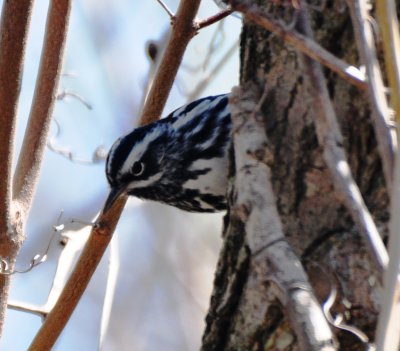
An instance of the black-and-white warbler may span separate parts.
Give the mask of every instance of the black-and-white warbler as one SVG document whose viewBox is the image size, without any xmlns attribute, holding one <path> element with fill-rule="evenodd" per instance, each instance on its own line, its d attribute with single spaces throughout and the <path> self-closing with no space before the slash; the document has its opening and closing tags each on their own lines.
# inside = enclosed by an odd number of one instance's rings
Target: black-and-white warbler
<svg viewBox="0 0 400 351">
<path fill-rule="evenodd" d="M 130 133 L 116 141 L 108 154 L 106 165 L 106 173 L 108 181 L 111 187 L 111 191 L 105 205 L 104 211 L 110 208 L 112 204 L 121 193 L 125 193 L 145 199 L 153 200 L 177 207 L 184 210 L 194 212 L 214 212 L 226 209 L 227 161 L 228 150 L 231 137 L 231 119 L 227 95 L 218 95 L 197 100 L 174 111 L 169 116 L 151 124 L 135 129 Z"/>
</svg>

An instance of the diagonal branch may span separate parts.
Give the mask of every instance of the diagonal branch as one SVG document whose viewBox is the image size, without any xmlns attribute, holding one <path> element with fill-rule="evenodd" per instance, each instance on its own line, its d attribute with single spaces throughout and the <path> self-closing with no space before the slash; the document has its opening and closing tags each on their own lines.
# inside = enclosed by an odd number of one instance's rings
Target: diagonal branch
<svg viewBox="0 0 400 351">
<path fill-rule="evenodd" d="M 347 0 L 348 5 L 352 19 L 356 40 L 362 63 L 365 65 L 368 79 L 368 91 L 370 98 L 369 100 L 371 104 L 373 121 L 380 153 L 386 182 L 389 193 L 392 184 L 394 157 L 394 147 L 396 143 L 396 136 L 395 129 L 390 126 L 392 122 L 390 117 L 391 111 L 389 108 L 385 92 L 386 90 L 382 77 L 376 53 L 373 30 L 372 30 L 368 5 L 366 1 L 362 0 Z"/>
<path fill-rule="evenodd" d="M 285 42 L 291 45 L 304 54 L 328 68 L 352 84 L 363 90 L 367 88 L 364 75 L 355 67 L 350 65 L 329 52 L 322 47 L 311 38 L 304 35 L 296 31 L 286 28 L 275 20 L 266 12 L 252 2 L 247 0 L 231 0 L 230 2 L 232 9 L 243 13 L 246 19 L 251 21 L 273 33 L 280 37 Z"/>
<path fill-rule="evenodd" d="M 314 105 L 315 111 L 313 115 L 319 144 L 323 147 L 323 156 L 333 178 L 333 183 L 336 191 L 341 195 L 344 204 L 350 213 L 354 222 L 368 245 L 376 266 L 381 282 L 384 271 L 388 263 L 388 254 L 380 236 L 371 214 L 365 204 L 359 189 L 352 176 L 350 168 L 343 147 L 343 137 L 341 133 L 335 112 L 331 102 L 322 70 L 320 65 L 308 57 L 303 55 L 303 62 L 306 73 L 309 79 L 310 95 Z M 302 8 L 299 12 L 297 28 L 310 37 L 313 35 L 307 11 Z"/>
<path fill-rule="evenodd" d="M 30 346 L 29 350 L 41 351 L 50 349 L 54 345 L 73 312 L 86 288 L 111 239 L 127 199 L 126 197 L 120 197 L 106 213 L 101 213 L 92 231 L 74 270 L 56 304 L 50 313 Z M 182 0 L 178 9 L 171 36 L 145 105 L 140 121 L 141 125 L 157 120 L 161 114 L 168 96 L 186 48 L 194 34 L 193 22 L 201 0 Z"/>
<path fill-rule="evenodd" d="M 33 0 L 15 0 L 13 1 L 5 1 L 3 5 L 0 24 L 0 109 L 0 163 L 2 170 L 0 173 L 0 237 L 6 234 L 6 228 L 10 221 L 10 213 L 12 170 L 12 164 L 18 101 L 21 85 L 24 57 L 27 37 L 33 3 Z"/>
<path fill-rule="evenodd" d="M 198 20 L 196 24 L 197 28 L 198 29 L 202 29 L 211 25 L 219 21 L 232 14 L 234 12 L 229 8 L 221 11 L 216 14 L 211 16 L 207 18 L 202 20 Z"/>
<path fill-rule="evenodd" d="M 52 0 L 50 4 L 47 21 L 45 38 L 37 81 L 28 123 L 21 151 L 19 157 L 13 181 L 13 197 L 18 203 L 26 216 L 29 211 L 38 181 L 42 161 L 45 149 L 55 100 L 61 71 L 71 5 L 71 0 Z"/>
<path fill-rule="evenodd" d="M 169 42 L 164 54 L 164 62 L 159 67 L 152 85 L 149 92 L 140 120 L 140 125 L 145 125 L 159 119 L 171 89 L 181 62 L 188 43 L 196 32 L 193 13 L 196 14 L 201 0 L 194 1 L 182 1 L 180 6 L 177 12 Z"/>
<path fill-rule="evenodd" d="M 317 300 L 300 261 L 286 240 L 278 212 L 270 178 L 271 174 L 269 163 L 273 161 L 273 154 L 264 146 L 268 144 L 262 117 L 257 110 L 257 105 L 247 86 L 241 89 L 233 89 L 230 101 L 233 129 L 233 139 L 235 154 L 236 177 L 235 184 L 237 196 L 237 201 L 233 210 L 238 213 L 245 224 L 246 238 L 251 254 L 251 263 L 249 277 L 258 277 L 260 286 L 264 283 L 268 276 L 281 288 L 283 295 L 282 302 L 287 308 L 291 324 L 296 334 L 299 343 L 300 349 L 305 351 L 330 350 L 336 350 L 334 339 L 327 321 Z"/>
</svg>

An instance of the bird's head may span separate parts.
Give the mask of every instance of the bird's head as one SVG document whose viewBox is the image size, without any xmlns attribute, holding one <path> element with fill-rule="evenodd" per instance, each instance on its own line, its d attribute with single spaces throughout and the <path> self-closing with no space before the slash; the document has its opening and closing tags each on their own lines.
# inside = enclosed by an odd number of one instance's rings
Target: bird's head
<svg viewBox="0 0 400 351">
<path fill-rule="evenodd" d="M 106 162 L 106 174 L 111 190 L 104 207 L 104 213 L 108 210 L 120 195 L 124 194 L 135 195 L 135 190 L 150 187 L 162 178 L 162 162 L 165 152 L 165 129 L 168 128 L 163 122 L 142 127 L 137 128 L 127 135 L 117 140 L 111 148 L 108 154 Z"/>
</svg>

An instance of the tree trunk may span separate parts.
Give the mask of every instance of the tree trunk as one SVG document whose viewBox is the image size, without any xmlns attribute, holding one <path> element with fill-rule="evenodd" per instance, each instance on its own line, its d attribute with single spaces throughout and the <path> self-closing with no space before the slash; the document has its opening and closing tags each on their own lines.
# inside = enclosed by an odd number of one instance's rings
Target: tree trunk
<svg viewBox="0 0 400 351">
<path fill-rule="evenodd" d="M 312 105 L 307 77 L 305 76 L 300 55 L 276 36 L 255 25 L 245 22 L 241 40 L 241 86 L 256 82 L 261 97 L 266 85 L 269 93 L 261 108 L 269 148 L 274 160 L 270 165 L 272 184 L 278 210 L 286 238 L 302 262 L 319 302 L 323 304 L 335 288 L 338 295 L 330 312 L 333 316 L 343 314 L 343 324 L 354 327 L 373 341 L 379 308 L 380 286 L 370 254 L 341 200 L 334 190 L 331 175 L 325 164 L 315 131 Z M 277 296 L 276 282 L 267 276 L 257 281 L 250 279 L 252 260 L 245 231 L 245 224 L 237 212 L 232 210 L 227 213 L 223 234 L 224 244 L 219 259 L 210 308 L 207 317 L 202 350 L 299 350 L 299 344 L 288 317 L 287 308 Z M 354 177 L 381 232 L 387 236 L 388 200 L 366 95 L 329 71 L 325 71 L 329 92 L 345 138 L 345 147 Z M 322 1 L 324 6 L 311 12 L 316 41 L 337 56 L 358 67 L 358 59 L 350 17 L 344 1 Z M 336 335 L 340 350 L 364 350 L 366 341 L 356 333 L 332 326 L 332 331 Z M 293 18 L 293 8 L 276 5 L 281 2 L 262 1 L 264 7 L 278 18 Z M 229 201 L 232 209 L 237 199 L 232 184 Z M 231 177 L 235 180 L 235 168 L 231 167 Z"/>
</svg>

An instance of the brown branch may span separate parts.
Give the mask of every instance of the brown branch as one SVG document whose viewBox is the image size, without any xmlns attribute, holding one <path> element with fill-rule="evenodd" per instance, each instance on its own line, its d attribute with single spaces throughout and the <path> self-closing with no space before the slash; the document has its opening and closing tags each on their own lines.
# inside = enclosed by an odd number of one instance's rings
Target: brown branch
<svg viewBox="0 0 400 351">
<path fill-rule="evenodd" d="M 126 201 L 126 198 L 120 198 L 112 209 L 102 216 L 92 231 L 84 248 L 77 264 L 59 298 L 55 306 L 50 312 L 38 333 L 30 346 L 29 350 L 51 350 L 61 332 L 68 321 L 87 286 L 110 241 Z"/>
<path fill-rule="evenodd" d="M 24 58 L 26 43 L 32 8 L 33 0 L 16 0 L 4 2 L 1 16 L 0 41 L 0 124 L 0 162 L 2 169 L 0 173 L 0 238 L 6 235 L 6 229 L 10 222 L 11 193 L 12 169 L 12 164 L 18 101 L 21 85 Z"/>
<path fill-rule="evenodd" d="M 197 13 L 200 2 L 199 0 L 193 1 L 182 1 L 177 12 L 169 42 L 164 54 L 164 61 L 159 67 L 148 96 L 140 120 L 140 125 L 145 125 L 159 119 L 171 89 L 181 62 L 188 43 L 195 34 L 196 30 L 194 23 L 194 18 L 193 14 Z"/>
<path fill-rule="evenodd" d="M 13 154 L 18 101 L 21 87 L 24 57 L 33 2 L 32 0 L 11 0 L 3 2 L 0 26 L 0 164 L 2 168 L 0 174 L 0 259 L 7 261 L 11 270 L 13 269 L 16 257 L 23 240 L 23 232 L 15 232 L 15 225 L 19 223 L 18 218 L 14 218 L 14 208 L 11 203 L 12 194 L 11 187 Z M 0 274 L 0 336 L 2 334 L 9 291 L 10 276 Z"/>
<path fill-rule="evenodd" d="M 371 214 L 365 204 L 359 189 L 352 176 L 350 167 L 347 160 L 343 147 L 343 138 L 335 112 L 330 99 L 325 80 L 321 67 L 318 63 L 303 54 L 303 62 L 305 70 L 309 80 L 310 94 L 315 110 L 313 114 L 319 144 L 323 147 L 323 156 L 333 178 L 333 182 L 335 189 L 342 198 L 344 203 L 351 215 L 359 231 L 369 247 L 372 256 L 377 269 L 379 279 L 382 283 L 383 273 L 388 263 L 388 254 L 380 236 Z M 308 16 L 303 3 L 301 11 L 299 9 L 297 28 L 312 38 L 313 34 Z"/>
<path fill-rule="evenodd" d="M 233 13 L 234 12 L 230 9 L 226 9 L 224 10 L 223 10 L 214 15 L 202 20 L 198 20 L 196 24 L 198 30 L 202 29 L 215 23 L 225 18 Z"/>
<path fill-rule="evenodd" d="M 30 346 L 29 350 L 35 350 L 39 351 L 51 349 L 74 311 L 111 239 L 127 199 L 126 197 L 120 197 L 106 213 L 101 213 L 97 222 L 92 231 L 74 270 L 56 304 L 46 319 Z M 183 0 L 180 4 L 169 42 L 144 108 L 140 121 L 141 125 L 157 120 L 161 114 L 168 96 L 187 45 L 194 34 L 193 22 L 201 0 Z"/>
<path fill-rule="evenodd" d="M 40 169 L 47 141 L 54 104 L 57 94 L 58 84 L 62 67 L 63 56 L 67 32 L 69 16 L 71 5 L 71 0 L 53 0 L 50 3 L 46 28 L 44 46 L 42 53 L 38 77 L 28 123 L 25 134 L 14 177 L 13 186 L 13 199 L 19 204 L 26 216 L 30 208 L 39 177 Z"/>
<path fill-rule="evenodd" d="M 283 41 L 291 45 L 296 49 L 333 71 L 350 83 L 358 87 L 359 89 L 366 90 L 367 86 L 364 75 L 355 67 L 350 65 L 323 48 L 312 39 L 300 33 L 285 27 L 272 18 L 263 10 L 252 2 L 245 0 L 231 0 L 230 3 L 233 10 L 242 12 L 247 20 L 249 20 L 279 36 Z"/>
<path fill-rule="evenodd" d="M 385 179 L 389 194 L 392 185 L 392 181 L 394 164 L 394 145 L 396 138 L 395 129 L 390 126 L 392 122 L 390 117 L 391 111 L 388 105 L 387 98 L 385 93 L 386 89 L 383 81 L 375 47 L 374 35 L 369 18 L 370 15 L 367 2 L 363 0 L 347 0 L 348 5 L 352 19 L 355 36 L 362 63 L 365 65 L 368 79 L 368 92 L 370 97 L 370 101 L 374 126 L 382 162 Z"/>
<path fill-rule="evenodd" d="M 264 117 L 257 111 L 258 107 L 250 87 L 246 86 L 241 89 L 233 89 L 230 101 L 233 129 L 233 139 L 235 154 L 236 177 L 235 184 L 237 200 L 232 210 L 239 215 L 245 225 L 246 240 L 251 253 L 251 260 L 248 285 L 244 288 L 245 297 L 250 286 L 257 286 L 265 284 L 265 279 L 272 279 L 281 289 L 284 296 L 279 296 L 283 305 L 287 307 L 291 325 L 296 334 L 300 348 L 304 351 L 331 350 L 336 349 L 333 335 L 316 298 L 300 261 L 286 239 L 282 227 L 271 182 L 271 173 L 269 165 L 273 160 L 272 152 L 265 147 L 268 143 L 263 123 Z"/>
</svg>

